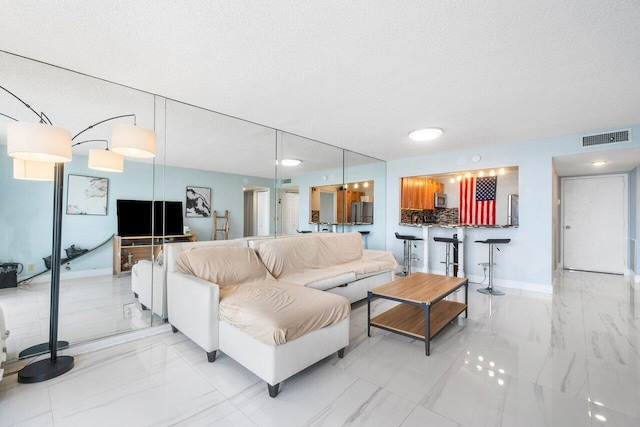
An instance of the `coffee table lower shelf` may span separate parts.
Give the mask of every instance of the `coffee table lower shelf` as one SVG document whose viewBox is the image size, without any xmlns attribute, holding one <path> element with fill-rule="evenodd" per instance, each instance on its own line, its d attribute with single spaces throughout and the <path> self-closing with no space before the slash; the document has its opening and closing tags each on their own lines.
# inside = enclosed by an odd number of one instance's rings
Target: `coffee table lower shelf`
<svg viewBox="0 0 640 427">
<path fill-rule="evenodd" d="M 376 327 L 416 338 L 424 341 L 427 340 L 425 324 L 425 315 L 426 311 L 422 305 L 416 305 L 402 303 L 371 319 L 370 325 Z M 467 305 L 460 302 L 442 300 L 430 306 L 429 334 L 428 341 L 432 338 L 466 309 Z"/>
</svg>

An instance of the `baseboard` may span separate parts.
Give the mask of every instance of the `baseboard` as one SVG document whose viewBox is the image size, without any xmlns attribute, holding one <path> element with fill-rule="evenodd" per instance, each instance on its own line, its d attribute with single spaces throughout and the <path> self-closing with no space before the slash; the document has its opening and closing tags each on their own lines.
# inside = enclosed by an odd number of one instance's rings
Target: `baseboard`
<svg viewBox="0 0 640 427">
<path fill-rule="evenodd" d="M 111 268 L 102 268 L 100 269 L 81 270 L 73 271 L 63 271 L 60 276 L 61 280 L 81 278 L 98 276 L 109 275 L 113 272 Z M 32 279 L 30 283 L 46 283 L 50 282 L 50 274 L 46 273 L 48 274 L 43 274 Z"/>
<path fill-rule="evenodd" d="M 494 286 L 499 288 L 500 287 L 523 290 L 551 294 L 553 290 L 553 286 L 550 284 L 542 284 L 518 281 L 507 279 L 494 278 Z M 487 280 L 484 276 L 466 275 L 470 283 L 478 284 L 484 280 L 483 286 L 488 286 Z M 435 270 L 433 269 L 429 270 L 425 268 L 412 268 L 412 271 L 416 271 L 440 275 L 445 275 L 445 270 Z M 639 276 L 636 276 L 637 281 Z"/>
</svg>

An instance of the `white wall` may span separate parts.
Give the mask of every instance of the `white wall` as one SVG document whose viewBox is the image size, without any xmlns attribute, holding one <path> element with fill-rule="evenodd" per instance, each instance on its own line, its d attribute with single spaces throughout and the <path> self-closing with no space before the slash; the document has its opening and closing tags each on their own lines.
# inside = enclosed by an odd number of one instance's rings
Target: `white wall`
<svg viewBox="0 0 640 427">
<path fill-rule="evenodd" d="M 553 182 L 552 157 L 591 151 L 601 151 L 639 147 L 640 140 L 637 136 L 634 142 L 612 146 L 583 148 L 581 144 L 582 133 L 491 147 L 389 161 L 387 165 L 387 235 L 392 236 L 394 231 L 417 235 L 420 231 L 414 227 L 401 226 L 398 207 L 400 202 L 399 179 L 404 176 L 440 174 L 449 172 L 466 171 L 465 167 L 470 167 L 471 155 L 481 154 L 482 162 L 473 164 L 473 169 L 519 166 L 520 227 L 508 229 L 468 229 L 464 247 L 467 273 L 480 276 L 484 273 L 477 263 L 487 261 L 487 247 L 473 242 L 487 238 L 511 238 L 512 242 L 496 254 L 495 278 L 537 285 L 549 286 L 552 282 L 553 268 L 553 217 L 552 194 Z M 391 238 L 387 240 L 387 248 L 395 252 L 397 259 L 402 260 L 402 242 Z M 640 135 L 640 124 L 632 127 L 632 135 Z M 596 132 L 606 132 L 615 129 L 603 129 Z M 433 246 L 433 252 L 439 251 L 438 246 Z"/>
</svg>

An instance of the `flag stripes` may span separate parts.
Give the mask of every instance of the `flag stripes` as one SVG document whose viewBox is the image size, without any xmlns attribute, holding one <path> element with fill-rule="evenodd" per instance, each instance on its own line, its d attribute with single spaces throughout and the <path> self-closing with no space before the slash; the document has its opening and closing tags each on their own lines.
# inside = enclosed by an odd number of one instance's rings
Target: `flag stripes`
<svg viewBox="0 0 640 427">
<path fill-rule="evenodd" d="M 478 178 L 472 177 L 462 179 L 460 183 L 460 196 L 459 221 L 461 224 L 478 225 L 496 225 L 496 206 L 495 197 L 497 177 L 483 178 Z M 478 195 L 477 192 L 480 185 L 482 195 Z"/>
</svg>

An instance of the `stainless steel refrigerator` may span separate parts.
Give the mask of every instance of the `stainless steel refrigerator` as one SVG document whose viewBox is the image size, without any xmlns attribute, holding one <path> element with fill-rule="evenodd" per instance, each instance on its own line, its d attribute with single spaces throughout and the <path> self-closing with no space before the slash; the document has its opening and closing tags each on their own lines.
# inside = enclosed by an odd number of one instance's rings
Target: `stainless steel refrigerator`
<svg viewBox="0 0 640 427">
<path fill-rule="evenodd" d="M 519 226 L 519 212 L 518 214 L 519 206 L 519 196 L 516 194 L 508 194 L 507 217 L 507 225 L 514 226 Z"/>
<path fill-rule="evenodd" d="M 353 202 L 351 205 L 351 223 L 373 223 L 373 202 Z"/>
</svg>

